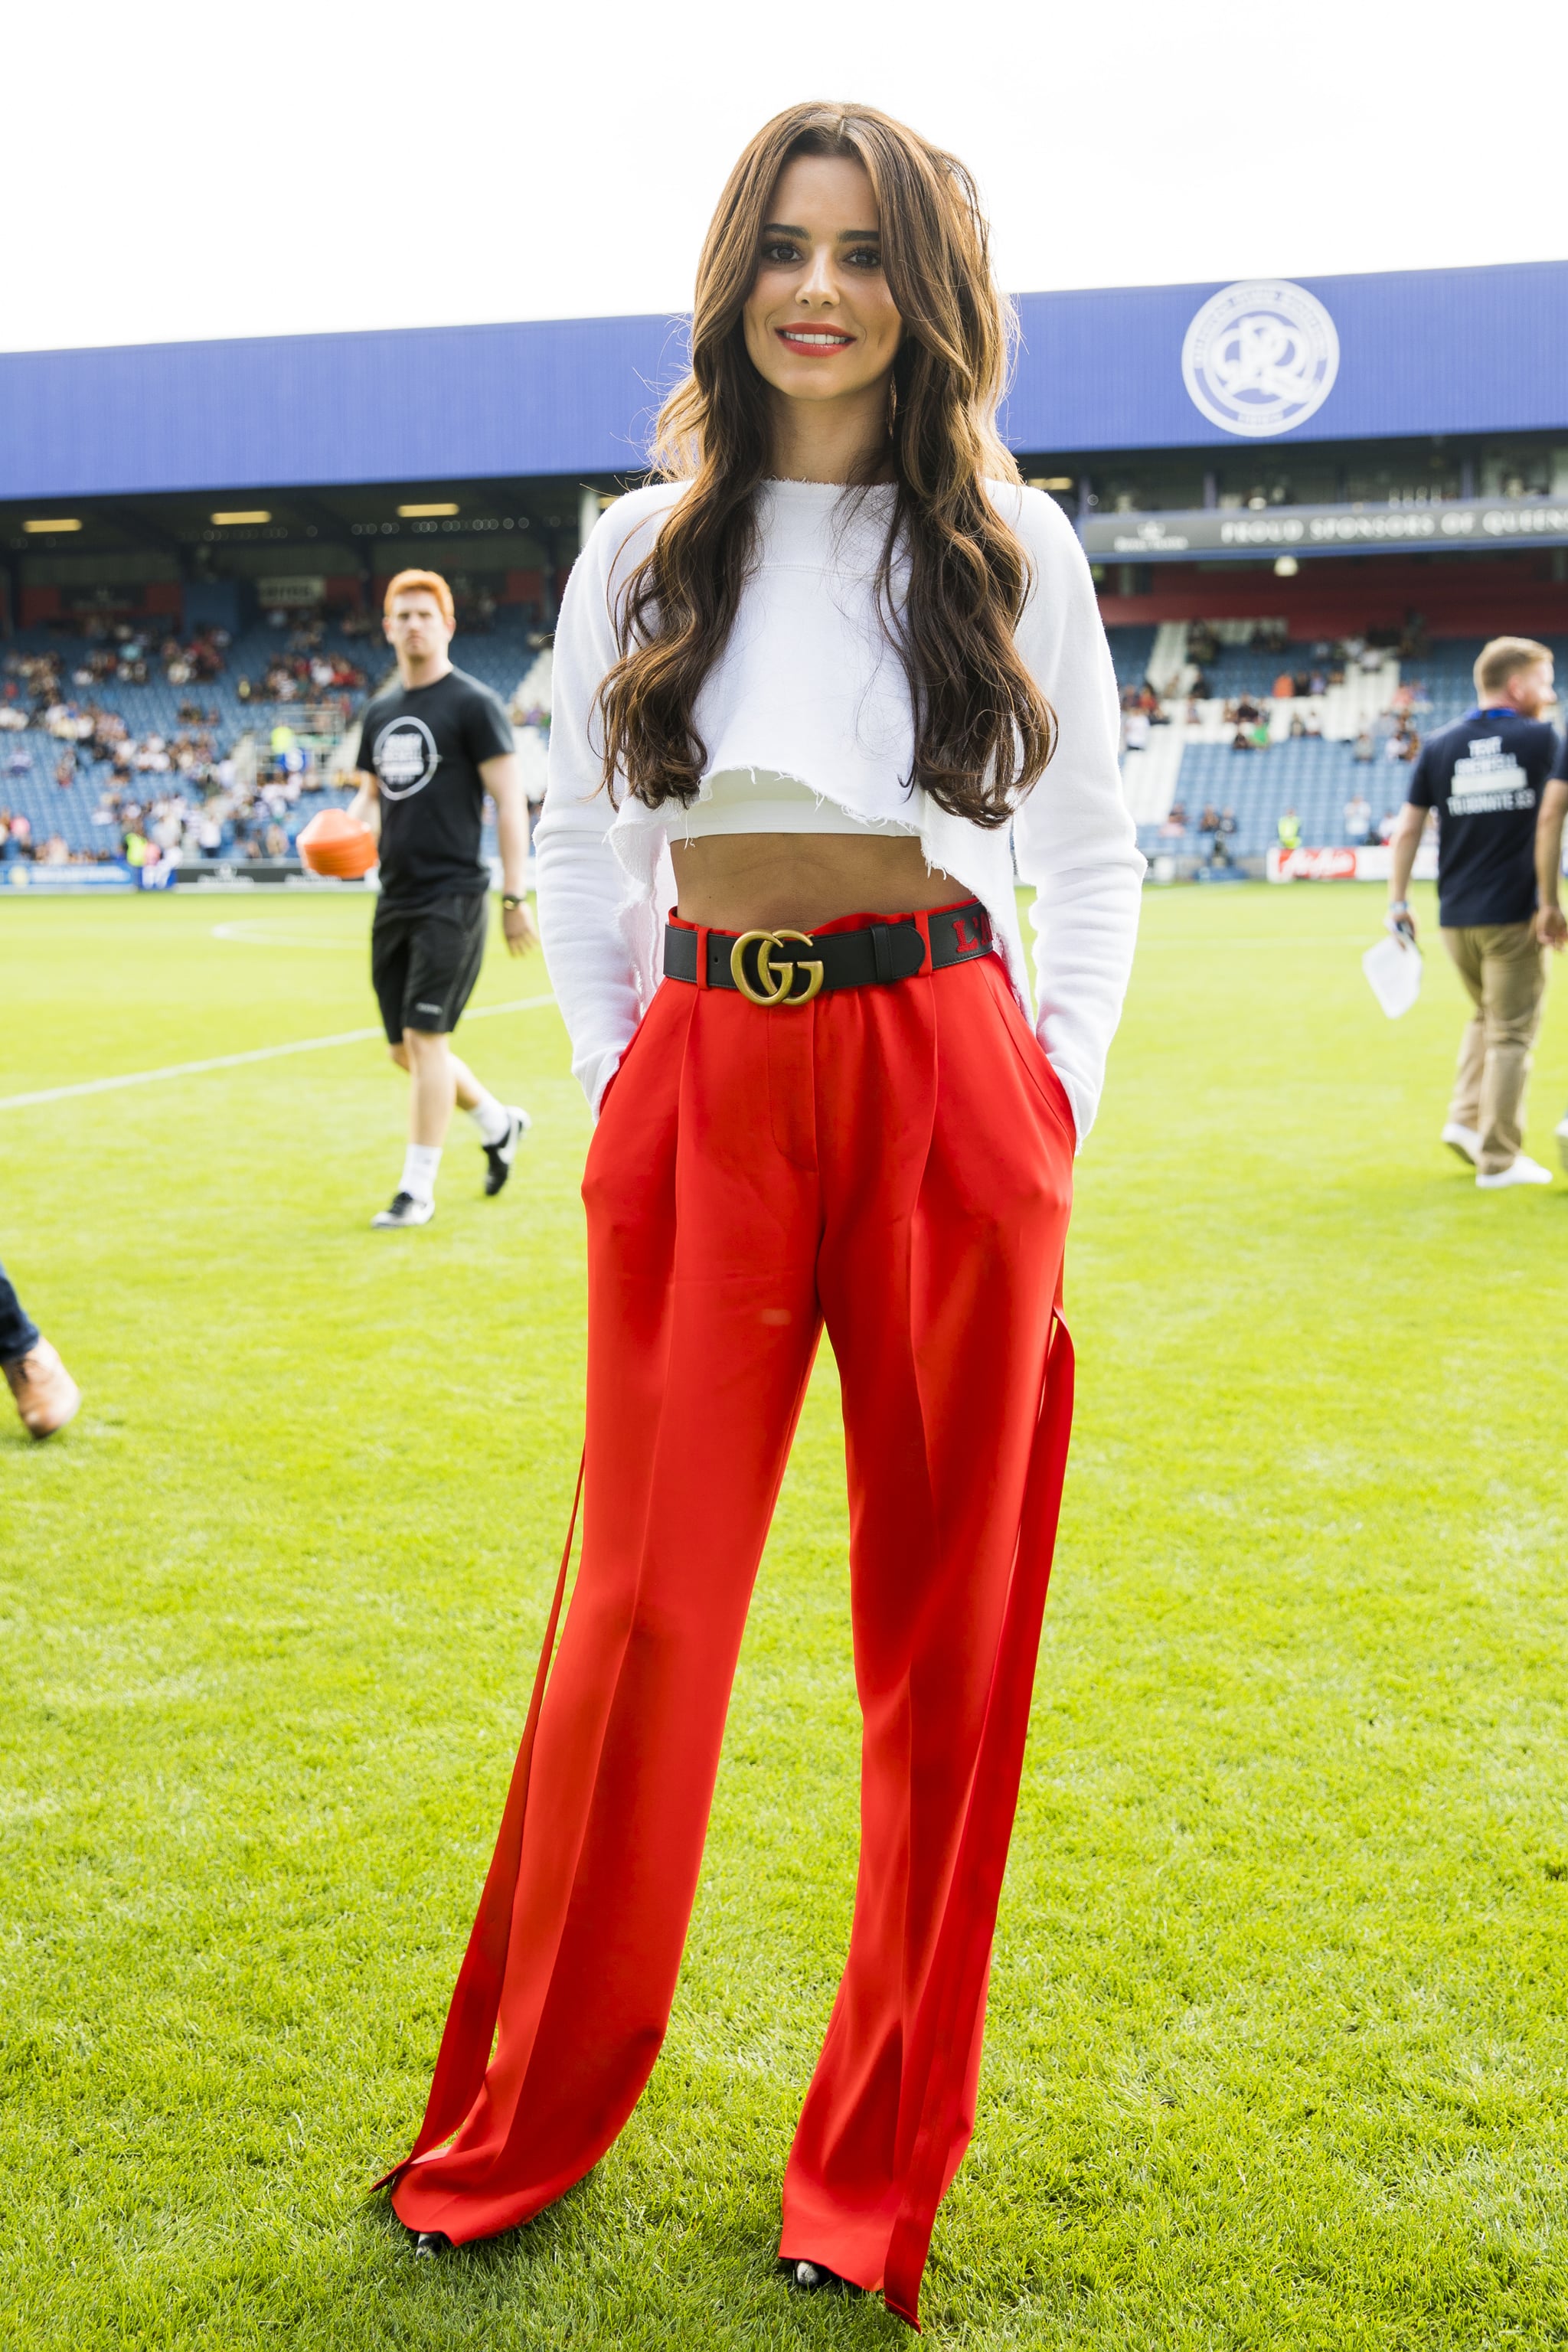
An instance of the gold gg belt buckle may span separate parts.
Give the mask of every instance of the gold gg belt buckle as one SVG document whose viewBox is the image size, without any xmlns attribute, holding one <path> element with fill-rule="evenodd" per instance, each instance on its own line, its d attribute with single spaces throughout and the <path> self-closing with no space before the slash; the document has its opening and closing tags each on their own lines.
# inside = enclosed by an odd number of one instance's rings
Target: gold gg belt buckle
<svg viewBox="0 0 1568 2352">
<path fill-rule="evenodd" d="M 821 960 L 793 960 L 774 965 L 773 957 L 788 941 L 808 948 L 816 944 L 811 935 L 794 929 L 752 929 L 735 939 L 731 953 L 731 971 L 737 990 L 752 1003 L 766 1007 L 802 1005 L 815 998 L 823 987 L 824 967 Z M 745 952 L 752 944 L 757 947 L 756 968 L 759 985 L 754 987 L 744 966 Z M 798 976 L 805 975 L 807 985 L 796 993 L 795 982 Z"/>
</svg>

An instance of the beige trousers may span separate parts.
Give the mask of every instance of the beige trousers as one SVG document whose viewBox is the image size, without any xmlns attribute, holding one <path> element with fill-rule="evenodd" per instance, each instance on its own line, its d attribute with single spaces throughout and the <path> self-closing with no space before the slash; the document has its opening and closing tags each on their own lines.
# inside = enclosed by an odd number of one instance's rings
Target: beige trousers
<svg viewBox="0 0 1568 2352">
<path fill-rule="evenodd" d="M 1479 1132 L 1478 1170 L 1497 1174 L 1510 1165 L 1522 1148 L 1525 1096 L 1545 987 L 1545 960 L 1530 922 L 1506 925 L 1442 929 L 1442 940 L 1477 1010 L 1463 1034 L 1448 1119 Z"/>
</svg>

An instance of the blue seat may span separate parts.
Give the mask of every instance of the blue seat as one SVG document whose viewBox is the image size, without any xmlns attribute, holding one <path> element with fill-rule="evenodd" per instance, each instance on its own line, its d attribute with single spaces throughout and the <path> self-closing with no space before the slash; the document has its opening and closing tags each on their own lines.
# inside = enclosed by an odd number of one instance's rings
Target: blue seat
<svg viewBox="0 0 1568 2352">
<path fill-rule="evenodd" d="M 22 631 L 5 644 L 3 651 L 57 656 L 66 699 L 93 705 L 119 715 L 137 740 L 155 732 L 168 739 L 185 730 L 178 711 L 185 701 L 216 716 L 212 726 L 221 757 L 247 730 L 257 736 L 265 761 L 269 736 L 276 724 L 298 725 L 305 698 L 289 703 L 239 699 L 237 684 L 243 675 L 258 686 L 289 635 L 262 623 L 238 635 L 228 649 L 220 677 L 178 688 L 170 686 L 156 650 L 174 625 L 158 621 L 146 631 L 150 674 L 145 684 L 122 684 L 116 679 L 78 687 L 72 677 L 98 649 L 85 636 L 41 627 Z M 24 732 L 0 732 L 0 807 L 26 815 L 37 844 L 58 833 L 72 850 L 100 850 L 118 842 L 111 828 L 93 824 L 93 815 L 111 772 L 79 752 L 77 777 L 69 791 L 60 792 L 53 775 L 61 745 L 34 726 Z M 528 640 L 534 625 L 501 610 L 490 632 L 457 635 L 452 644 L 452 660 L 508 700 L 536 656 Z M 379 637 L 350 637 L 333 625 L 324 633 L 323 651 L 345 656 L 365 674 L 373 691 L 393 669 L 390 650 Z M 338 789 L 304 794 L 287 822 L 290 838 L 321 806 L 346 804 L 350 792 Z M 167 788 L 163 780 L 146 777 L 136 790 L 146 799 Z M 367 689 L 348 695 L 351 720 L 363 708 Z M 12 772 L 7 763 L 17 750 L 26 754 L 26 766 Z M 232 826 L 224 845 L 233 847 Z"/>
</svg>

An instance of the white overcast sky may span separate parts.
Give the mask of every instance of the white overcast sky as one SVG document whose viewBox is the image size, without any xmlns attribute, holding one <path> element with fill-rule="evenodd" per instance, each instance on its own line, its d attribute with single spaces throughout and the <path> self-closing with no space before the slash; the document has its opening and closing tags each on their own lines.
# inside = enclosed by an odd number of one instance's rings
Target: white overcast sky
<svg viewBox="0 0 1568 2352">
<path fill-rule="evenodd" d="M 984 186 L 1004 280 L 1014 291 L 1552 258 L 1568 252 L 1568 192 L 1560 128 L 1568 14 L 1561 0 L 1519 0 L 1499 19 L 1421 10 L 1407 0 L 1303 0 L 1285 8 L 1198 0 L 847 3 L 844 0 L 561 0 L 501 7 L 464 0 L 280 0 L 170 14 L 83 0 L 66 13 L 16 11 L 5 39 L 7 260 L 0 279 L 0 350 L 685 309 L 700 236 L 726 171 L 745 138 L 778 107 L 805 97 L 863 99 L 894 112 L 965 157 Z"/>
</svg>

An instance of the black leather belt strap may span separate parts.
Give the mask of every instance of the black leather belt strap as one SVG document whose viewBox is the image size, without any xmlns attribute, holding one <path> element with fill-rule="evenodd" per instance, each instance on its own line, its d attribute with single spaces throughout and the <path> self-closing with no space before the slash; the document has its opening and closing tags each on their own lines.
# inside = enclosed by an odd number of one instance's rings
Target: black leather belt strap
<svg viewBox="0 0 1568 2352">
<path fill-rule="evenodd" d="M 666 978 L 697 982 L 700 941 L 705 944 L 707 987 L 740 991 L 764 1005 L 799 1003 L 819 992 L 893 982 L 973 961 L 993 952 L 994 938 L 990 918 L 982 902 L 973 900 L 924 918 L 931 946 L 929 967 L 921 925 L 910 919 L 806 938 L 790 931 L 734 934 L 668 925 L 665 934 L 663 968 Z M 740 963 L 748 984 L 742 990 L 734 971 L 734 952 L 739 938 L 746 939 Z M 798 976 L 820 964 L 821 979 L 815 985 Z M 793 967 L 795 979 L 784 979 Z"/>
</svg>

